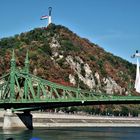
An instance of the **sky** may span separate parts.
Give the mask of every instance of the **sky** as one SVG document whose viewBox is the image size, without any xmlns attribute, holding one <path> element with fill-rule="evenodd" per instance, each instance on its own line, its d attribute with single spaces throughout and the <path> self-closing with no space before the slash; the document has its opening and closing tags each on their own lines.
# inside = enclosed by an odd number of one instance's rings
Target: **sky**
<svg viewBox="0 0 140 140">
<path fill-rule="evenodd" d="M 12 36 L 16 34 L 19 34 L 23 32 L 29 31 L 35 28 L 42 27 L 47 25 L 47 20 L 40 20 L 41 16 L 48 14 L 48 7 L 52 6 L 52 22 L 58 25 L 62 25 L 67 27 L 75 33 L 81 37 L 89 39 L 92 42 L 97 44 L 105 50 L 123 58 L 133 63 L 136 63 L 136 60 L 130 57 L 136 50 L 140 50 L 140 0 L 0 0 L 0 38 Z"/>
</svg>

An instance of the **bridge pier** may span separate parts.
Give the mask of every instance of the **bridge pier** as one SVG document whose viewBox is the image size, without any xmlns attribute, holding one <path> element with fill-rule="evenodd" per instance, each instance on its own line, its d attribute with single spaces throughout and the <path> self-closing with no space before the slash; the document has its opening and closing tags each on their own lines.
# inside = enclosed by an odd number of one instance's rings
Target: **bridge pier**
<svg viewBox="0 0 140 140">
<path fill-rule="evenodd" d="M 7 109 L 5 112 L 4 116 L 3 129 L 7 129 L 20 128 L 24 128 L 32 130 L 33 129 L 32 116 L 30 113 L 31 112 L 17 113 L 13 113 L 11 109 Z"/>
</svg>

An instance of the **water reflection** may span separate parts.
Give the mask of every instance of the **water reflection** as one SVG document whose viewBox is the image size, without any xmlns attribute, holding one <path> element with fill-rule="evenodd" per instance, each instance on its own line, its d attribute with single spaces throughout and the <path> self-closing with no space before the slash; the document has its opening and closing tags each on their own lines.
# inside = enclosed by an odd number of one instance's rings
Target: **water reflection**
<svg viewBox="0 0 140 140">
<path fill-rule="evenodd" d="M 14 129 L 9 131 L 0 129 L 0 140 L 5 140 L 9 138 L 14 138 L 14 140 L 31 140 L 31 138 L 38 138 L 41 140 L 126 140 L 140 140 L 140 128 L 37 128 L 33 130 L 28 130 Z"/>
<path fill-rule="evenodd" d="M 0 135 L 1 133 L 0 138 L 0 140 L 7 140 L 9 138 L 13 138 L 15 140 L 30 140 L 31 137 L 32 139 L 32 134 L 33 134 L 31 130 L 19 129 L 13 129 L 11 130 L 1 130 Z"/>
</svg>

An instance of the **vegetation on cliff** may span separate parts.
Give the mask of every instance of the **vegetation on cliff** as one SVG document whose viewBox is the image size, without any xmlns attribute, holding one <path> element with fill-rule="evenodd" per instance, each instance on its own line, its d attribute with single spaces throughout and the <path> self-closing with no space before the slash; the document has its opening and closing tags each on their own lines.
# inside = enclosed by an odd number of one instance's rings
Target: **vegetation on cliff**
<svg viewBox="0 0 140 140">
<path fill-rule="evenodd" d="M 25 56 L 27 49 L 29 50 L 30 64 L 30 72 L 45 79 L 68 86 L 78 87 L 80 88 L 87 89 L 101 93 L 103 92 L 107 94 L 120 94 L 118 95 L 138 94 L 134 90 L 133 85 L 135 77 L 135 65 L 134 65 L 127 61 L 106 51 L 102 48 L 96 44 L 95 44 L 84 38 L 81 38 L 64 26 L 52 24 L 45 28 L 37 28 L 30 31 L 19 34 L 12 37 L 4 38 L 0 39 L 0 76 L 2 76 L 4 72 L 8 72 L 10 67 L 11 51 L 14 47 L 15 50 L 17 66 L 19 68 L 24 66 L 24 62 Z"/>
</svg>

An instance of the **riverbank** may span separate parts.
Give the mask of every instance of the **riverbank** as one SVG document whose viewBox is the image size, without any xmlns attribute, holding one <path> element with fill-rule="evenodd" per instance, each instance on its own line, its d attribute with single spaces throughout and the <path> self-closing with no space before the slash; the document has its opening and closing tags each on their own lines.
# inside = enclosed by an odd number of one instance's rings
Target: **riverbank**
<svg viewBox="0 0 140 140">
<path fill-rule="evenodd" d="M 140 119 L 139 117 L 133 118 L 135 117 L 114 117 L 98 116 L 84 115 L 70 114 L 52 113 L 32 112 L 33 118 L 33 126 L 36 127 L 140 127 Z M 0 127 L 2 127 L 3 123 L 3 119 L 4 111 L 0 111 Z"/>
<path fill-rule="evenodd" d="M 65 114 L 58 114 L 52 113 L 54 114 L 46 113 L 37 114 L 39 113 L 33 113 L 34 118 L 33 116 L 34 127 L 68 127 L 140 127 L 140 118 L 120 117 L 106 117 L 85 115 L 81 115 Z"/>
</svg>

